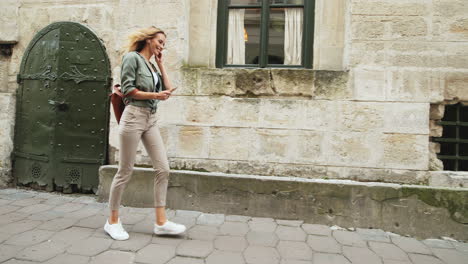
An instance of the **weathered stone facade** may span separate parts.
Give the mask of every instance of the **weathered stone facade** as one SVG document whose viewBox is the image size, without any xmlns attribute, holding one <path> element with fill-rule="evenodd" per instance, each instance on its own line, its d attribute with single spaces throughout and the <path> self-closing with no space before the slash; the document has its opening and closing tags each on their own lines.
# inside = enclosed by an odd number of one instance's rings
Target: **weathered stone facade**
<svg viewBox="0 0 468 264">
<path fill-rule="evenodd" d="M 435 155 L 439 147 L 430 141 L 430 136 L 440 136 L 441 128 L 434 122 L 442 117 L 444 104 L 468 100 L 468 6 L 465 0 L 318 0 L 316 8 L 313 70 L 295 69 L 215 69 L 217 0 L 92 0 L 18 0 L 8 2 L 8 14 L 19 14 L 13 17 L 2 16 L 2 20 L 9 18 L 9 24 L 2 23 L 0 41 L 17 41 L 11 57 L 2 57 L 0 61 L 0 86 L 2 107 L 8 106 L 1 121 L 0 184 L 11 181 L 9 157 L 13 145 L 14 95 L 17 88 L 16 77 L 24 50 L 36 32 L 54 21 L 74 21 L 90 26 L 103 41 L 112 63 L 114 82 L 119 82 L 119 67 L 126 35 L 136 28 L 151 25 L 159 26 L 168 32 L 168 51 L 165 58 L 174 82 L 179 88 L 170 100 L 162 103 L 159 110 L 161 129 L 167 146 L 172 168 L 263 175 L 277 175 L 310 178 L 329 178 L 441 185 L 453 185 L 450 175 L 430 171 L 442 169 Z M 118 157 L 117 123 L 112 118 L 110 140 L 110 161 L 116 164 Z M 137 156 L 138 165 L 150 165 L 150 160 L 141 144 Z M 467 184 L 467 176 L 457 176 L 457 187 Z"/>
</svg>

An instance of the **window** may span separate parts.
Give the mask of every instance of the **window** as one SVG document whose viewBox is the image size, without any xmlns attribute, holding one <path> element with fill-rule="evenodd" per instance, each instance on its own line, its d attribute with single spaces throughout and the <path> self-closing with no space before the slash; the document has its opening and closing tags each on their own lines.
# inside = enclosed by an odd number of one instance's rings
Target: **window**
<svg viewBox="0 0 468 264">
<path fill-rule="evenodd" d="M 455 105 L 447 105 L 446 104 L 444 118 L 438 123 L 443 126 L 443 133 L 441 138 L 434 138 L 434 141 L 440 143 L 440 152 L 437 157 L 444 163 L 444 170 L 461 171 L 468 171 L 468 106 L 464 106 L 460 103 Z"/>
<path fill-rule="evenodd" d="M 219 0 L 217 34 L 217 48 L 216 67 L 222 67 L 299 67 L 312 68 L 312 61 L 314 0 Z"/>
</svg>

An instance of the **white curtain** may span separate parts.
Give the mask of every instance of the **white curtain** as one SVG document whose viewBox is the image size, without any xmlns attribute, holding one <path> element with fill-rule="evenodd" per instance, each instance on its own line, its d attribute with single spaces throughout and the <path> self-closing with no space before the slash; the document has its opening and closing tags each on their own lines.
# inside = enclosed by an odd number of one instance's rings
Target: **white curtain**
<svg viewBox="0 0 468 264">
<path fill-rule="evenodd" d="M 244 28 L 244 19 L 245 9 L 230 9 L 229 12 L 228 40 L 227 60 L 227 64 L 245 64 L 245 51 Z"/>
<path fill-rule="evenodd" d="M 284 46 L 285 56 L 284 65 L 300 65 L 302 61 L 302 51 L 303 17 L 303 8 L 285 8 L 285 41 Z"/>
</svg>

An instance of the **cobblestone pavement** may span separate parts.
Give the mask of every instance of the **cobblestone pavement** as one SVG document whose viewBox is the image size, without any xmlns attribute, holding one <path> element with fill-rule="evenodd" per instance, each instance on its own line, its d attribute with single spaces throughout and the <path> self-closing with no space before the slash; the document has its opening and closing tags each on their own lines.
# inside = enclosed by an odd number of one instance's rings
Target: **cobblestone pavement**
<svg viewBox="0 0 468 264">
<path fill-rule="evenodd" d="M 102 227 L 108 214 L 107 204 L 96 202 L 94 196 L 68 195 L 13 189 L 0 189 L 0 263 L 30 264 L 34 263 L 63 264 L 99 263 L 108 264 L 132 263 L 179 264 L 232 264 L 237 263 L 282 264 L 339 264 L 343 263 L 422 264 L 468 264 L 468 244 L 455 241 L 434 239 L 420 241 L 413 238 L 400 236 L 379 230 L 367 229 L 358 229 L 354 231 L 320 225 L 306 224 L 301 221 L 295 221 L 216 214 L 207 214 L 200 212 L 179 210 L 175 211 L 168 210 L 168 217 L 174 221 L 185 224 L 189 229 L 183 237 L 159 237 L 152 234 L 152 227 L 154 219 L 153 209 L 124 207 L 121 211 L 121 219 L 131 238 L 126 241 L 114 241 L 105 234 Z"/>
</svg>

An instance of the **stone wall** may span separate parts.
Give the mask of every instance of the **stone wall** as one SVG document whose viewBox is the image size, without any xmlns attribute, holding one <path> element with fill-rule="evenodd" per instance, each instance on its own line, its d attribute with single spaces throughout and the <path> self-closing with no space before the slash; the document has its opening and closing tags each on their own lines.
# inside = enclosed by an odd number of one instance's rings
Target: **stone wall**
<svg viewBox="0 0 468 264">
<path fill-rule="evenodd" d="M 92 28 L 103 41 L 110 58 L 115 82 L 119 82 L 119 67 L 126 35 L 140 26 L 155 25 L 168 31 L 168 49 L 166 60 L 173 82 L 180 88 L 169 101 L 161 103 L 159 111 L 161 131 L 166 142 L 172 168 L 249 174 L 293 176 L 308 178 L 335 178 L 420 184 L 443 183 L 431 180 L 430 169 L 439 169 L 435 155 L 438 146 L 430 143 L 430 137 L 441 133 L 435 122 L 430 122 L 430 117 L 439 106 L 453 101 L 468 101 L 468 7 L 465 0 L 317 0 L 314 43 L 314 70 L 294 69 L 215 69 L 217 0 L 190 1 L 186 0 L 17 0 L 17 22 L 18 42 L 8 63 L 8 74 L 3 77 L 1 91 L 13 95 L 17 88 L 15 79 L 24 50 L 35 33 L 52 22 L 65 20 L 82 23 Z M 117 124 L 112 116 L 109 151 L 111 164 L 118 162 Z M 147 166 L 152 164 L 141 144 L 138 149 L 137 164 Z M 7 157 L 10 150 L 2 145 L 0 157 Z"/>
</svg>

